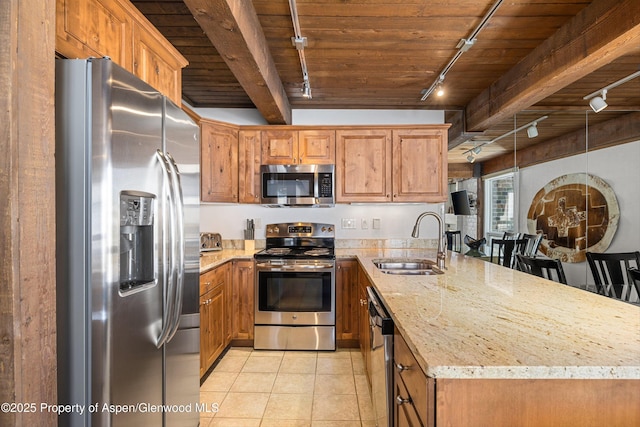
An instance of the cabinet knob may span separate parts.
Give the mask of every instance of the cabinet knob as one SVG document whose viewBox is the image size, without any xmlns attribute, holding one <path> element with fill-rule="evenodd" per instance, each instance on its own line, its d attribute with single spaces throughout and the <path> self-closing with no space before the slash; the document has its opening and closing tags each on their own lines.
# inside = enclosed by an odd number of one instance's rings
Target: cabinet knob
<svg viewBox="0 0 640 427">
<path fill-rule="evenodd" d="M 410 366 L 406 366 L 399 363 L 396 363 L 396 368 L 398 372 L 403 372 L 401 371 L 409 370 L 410 368 Z"/>
<path fill-rule="evenodd" d="M 396 397 L 396 401 L 397 405 L 401 405 L 409 403 L 411 403 L 411 399 L 409 398 L 404 398 L 399 395 L 397 396 Z"/>
</svg>

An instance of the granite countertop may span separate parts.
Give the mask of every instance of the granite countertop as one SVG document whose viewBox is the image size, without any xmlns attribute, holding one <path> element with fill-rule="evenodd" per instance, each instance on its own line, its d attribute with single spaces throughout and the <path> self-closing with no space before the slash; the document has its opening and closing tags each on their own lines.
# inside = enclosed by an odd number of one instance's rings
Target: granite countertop
<svg viewBox="0 0 640 427">
<path fill-rule="evenodd" d="M 259 250 L 230 249 L 224 249 L 219 251 L 215 251 L 203 252 L 200 258 L 200 272 L 201 274 L 206 272 L 225 263 L 234 259 L 253 259 L 253 254 Z"/>
<path fill-rule="evenodd" d="M 386 275 L 373 265 L 372 260 L 378 257 L 426 257 L 435 260 L 435 250 L 344 250 L 343 254 L 355 255 L 389 310 L 392 317 L 425 373 L 433 378 L 521 378 L 640 379 L 640 307 L 588 292 L 456 253 L 448 253 L 446 274 L 430 276 Z"/>
<path fill-rule="evenodd" d="M 357 258 L 388 309 L 394 321 L 425 373 L 433 378 L 513 378 L 640 379 L 640 307 L 550 281 L 457 253 L 448 252 L 445 274 L 430 276 L 386 275 L 373 266 L 372 259 L 384 257 L 421 257 L 435 259 L 435 249 L 338 248 L 336 258 Z M 200 259 L 200 272 L 205 272 L 235 258 L 251 259 L 256 250 L 226 249 L 218 252 L 206 252 Z"/>
</svg>

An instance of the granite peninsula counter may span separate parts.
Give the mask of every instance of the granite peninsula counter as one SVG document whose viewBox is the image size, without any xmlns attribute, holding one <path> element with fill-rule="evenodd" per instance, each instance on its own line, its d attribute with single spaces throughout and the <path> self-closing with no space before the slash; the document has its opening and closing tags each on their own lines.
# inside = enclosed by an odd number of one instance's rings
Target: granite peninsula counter
<svg viewBox="0 0 640 427">
<path fill-rule="evenodd" d="M 534 378 L 577 379 L 640 379 L 640 307 L 553 282 L 471 257 L 448 252 L 446 274 L 429 276 L 389 275 L 381 272 L 372 263 L 372 259 L 387 257 L 423 257 L 436 259 L 433 251 L 382 250 L 341 250 L 357 257 L 367 276 L 382 298 L 397 326 L 427 376 L 434 378 L 530 379 Z"/>
<path fill-rule="evenodd" d="M 567 286 L 456 253 L 447 253 L 445 274 L 431 276 L 387 275 L 373 266 L 372 259 L 390 257 L 435 258 L 435 251 L 428 249 L 374 249 L 341 247 L 336 250 L 337 259 L 357 258 L 360 268 L 359 279 L 375 287 L 391 314 L 400 335 L 395 338 L 411 354 L 425 375 L 412 370 L 395 372 L 394 395 L 402 403 L 395 406 L 396 426 L 410 425 L 470 427 L 511 427 L 515 426 L 546 427 L 575 426 L 588 427 L 613 426 L 628 427 L 640 425 L 640 332 L 640 307 Z M 226 249 L 221 252 L 205 254 L 200 261 L 200 272 L 204 273 L 235 259 L 252 259 L 254 251 Z M 410 372 L 414 393 L 403 388 L 411 383 L 402 381 L 403 372 Z"/>
</svg>

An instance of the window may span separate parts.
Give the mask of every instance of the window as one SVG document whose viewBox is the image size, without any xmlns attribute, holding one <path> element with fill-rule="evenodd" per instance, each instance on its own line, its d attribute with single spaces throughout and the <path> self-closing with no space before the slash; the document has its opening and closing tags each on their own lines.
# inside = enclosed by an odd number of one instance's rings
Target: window
<svg viewBox="0 0 640 427">
<path fill-rule="evenodd" d="M 485 179 L 485 232 L 488 237 L 502 237 L 503 233 L 508 231 L 513 232 L 517 230 L 516 199 L 516 172 L 511 172 Z"/>
</svg>

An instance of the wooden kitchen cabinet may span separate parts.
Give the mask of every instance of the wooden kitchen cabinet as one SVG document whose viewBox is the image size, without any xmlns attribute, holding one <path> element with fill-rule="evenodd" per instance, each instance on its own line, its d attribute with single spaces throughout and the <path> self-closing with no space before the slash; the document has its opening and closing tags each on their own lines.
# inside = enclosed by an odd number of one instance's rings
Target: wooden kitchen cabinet
<svg viewBox="0 0 640 427">
<path fill-rule="evenodd" d="M 336 202 L 391 202 L 391 197 L 392 158 L 391 141 L 391 130 L 376 130 L 354 129 L 352 130 L 337 130 L 336 135 Z"/>
<path fill-rule="evenodd" d="M 261 155 L 261 163 L 272 165 L 307 164 L 335 164 L 335 130 L 313 130 L 273 129 L 261 131 L 262 148 Z"/>
<path fill-rule="evenodd" d="M 182 92 L 182 68 L 188 65 L 188 61 L 163 37 L 159 31 L 140 14 L 133 27 L 133 73 L 153 87 L 167 96 L 177 105 L 181 106 Z"/>
<path fill-rule="evenodd" d="M 360 349 L 363 356 L 365 372 L 370 386 L 371 384 L 371 379 L 370 340 L 371 333 L 370 330 L 367 297 L 366 287 L 370 285 L 369 281 L 366 274 L 360 265 L 358 263 L 358 317 L 359 343 Z"/>
<path fill-rule="evenodd" d="M 109 57 L 117 64 L 136 75 L 169 98 L 180 107 L 181 104 L 181 70 L 189 63 L 146 18 L 141 12 L 127 0 L 56 0 L 56 52 L 65 58 Z"/>
<path fill-rule="evenodd" d="M 230 292 L 231 272 L 229 262 L 200 275 L 200 376 L 204 375 L 213 363 L 222 353 L 230 341 L 231 318 L 231 296 Z"/>
<path fill-rule="evenodd" d="M 447 125 L 434 125 L 427 128 L 405 129 L 396 128 L 386 129 L 346 129 L 336 131 L 336 202 L 443 202 L 447 196 Z"/>
<path fill-rule="evenodd" d="M 238 259 L 233 261 L 233 331 L 232 338 L 235 340 L 253 340 L 254 336 L 254 312 L 255 274 L 254 261 L 250 259 Z"/>
<path fill-rule="evenodd" d="M 434 397 L 435 391 L 435 381 L 427 377 L 421 369 L 405 341 L 396 327 L 394 333 L 394 401 L 396 402 L 395 423 L 396 427 L 415 427 L 420 426 L 431 427 L 435 425 Z"/>
<path fill-rule="evenodd" d="M 392 131 L 392 166 L 393 170 L 392 183 L 392 201 L 397 202 L 442 202 L 447 200 L 447 176 L 448 172 L 447 159 L 447 125 L 428 129 L 404 129 Z"/>
<path fill-rule="evenodd" d="M 260 175 L 261 155 L 261 131 L 257 130 L 240 130 L 238 137 L 238 190 L 240 203 L 260 203 L 261 187 Z"/>
<path fill-rule="evenodd" d="M 359 331 L 359 314 L 360 306 L 359 302 L 358 265 L 357 260 L 350 259 L 336 261 L 336 330 L 338 347 L 351 347 L 358 345 Z"/>
<path fill-rule="evenodd" d="M 133 62 L 132 39 L 133 20 L 126 7 L 132 7 L 129 3 L 116 0 L 107 1 L 103 0 L 56 0 L 56 52 L 68 58 L 81 58 L 109 56 L 115 62 L 127 70 L 131 70 Z"/>
<path fill-rule="evenodd" d="M 238 202 L 238 132 L 237 127 L 218 122 L 203 119 L 200 123 L 201 129 L 201 201 L 206 202 Z"/>
</svg>

